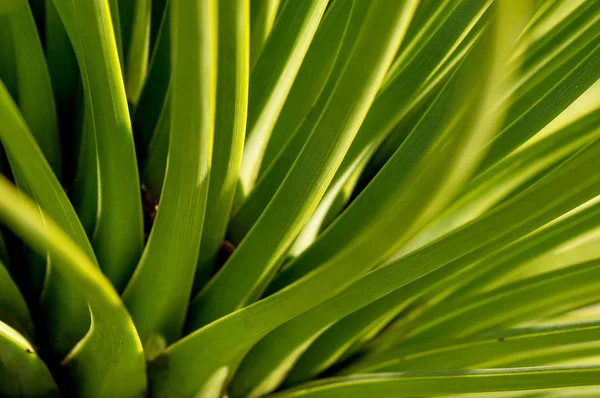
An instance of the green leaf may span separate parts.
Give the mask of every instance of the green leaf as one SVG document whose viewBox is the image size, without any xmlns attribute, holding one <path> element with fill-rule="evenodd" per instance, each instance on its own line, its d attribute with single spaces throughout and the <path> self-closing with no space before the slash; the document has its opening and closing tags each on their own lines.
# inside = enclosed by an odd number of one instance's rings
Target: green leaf
<svg viewBox="0 0 600 398">
<path fill-rule="evenodd" d="M 594 36 L 589 29 L 598 17 L 598 6 L 592 2 L 582 1 L 571 2 L 575 9 L 567 10 L 561 10 L 556 14 L 549 14 L 531 19 L 538 22 L 538 28 L 531 28 L 521 36 L 521 44 L 515 52 L 515 56 L 523 56 L 522 69 L 532 69 L 540 72 L 540 67 L 554 59 L 561 53 L 561 49 L 566 45 L 570 46 L 569 52 L 575 52 L 584 43 Z M 540 29 L 539 23 L 543 24 Z"/>
<path fill-rule="evenodd" d="M 495 286 L 504 276 L 520 266 L 548 251 L 568 241 L 595 229 L 600 218 L 600 206 L 596 203 L 587 208 L 554 223 L 524 238 L 520 244 L 525 246 L 525 250 L 515 251 L 507 258 L 498 258 L 490 264 L 482 267 L 481 271 L 475 272 L 459 284 L 454 285 L 450 298 L 456 298 L 483 291 Z M 510 247 L 503 251 L 508 253 Z"/>
<path fill-rule="evenodd" d="M 505 366 L 512 361 L 530 359 L 538 365 L 544 365 L 545 356 L 551 353 L 558 353 L 565 358 L 584 343 L 596 341 L 600 325 L 598 321 L 586 322 L 525 328 L 499 331 L 478 337 L 440 342 L 428 342 L 422 345 L 398 345 L 391 349 L 366 358 L 343 370 L 344 374 L 359 373 L 414 371 L 447 370 L 469 368 L 498 367 Z"/>
<path fill-rule="evenodd" d="M 250 29 L 251 34 L 250 39 L 250 68 L 253 68 L 261 53 L 265 42 L 269 35 L 273 26 L 278 9 L 280 4 L 280 0 L 250 0 L 251 9 L 250 19 L 251 21 Z"/>
<path fill-rule="evenodd" d="M 428 312 L 418 326 L 405 334 L 406 344 L 446 336 L 462 337 L 501 327 L 509 326 L 525 319 L 541 319 L 563 311 L 577 308 L 585 304 L 590 304 L 600 300 L 600 296 L 593 293 L 598 289 L 594 283 L 598 278 L 600 262 L 590 261 L 532 277 L 474 296 L 454 301 L 449 299 L 433 311 Z M 553 292 L 550 297 L 547 292 Z M 464 319 L 470 319 L 467 324 Z"/>
<path fill-rule="evenodd" d="M 142 347 L 130 317 L 114 288 L 87 256 L 51 219 L 41 213 L 35 204 L 21 195 L 3 176 L 0 180 L 0 220 L 40 254 L 45 254 L 47 250 L 52 260 L 53 270 L 76 291 L 88 301 L 92 317 L 92 324 L 88 333 L 63 361 L 72 382 L 76 389 L 78 396 L 95 397 L 129 397 L 139 395 L 145 391 L 146 377 Z"/>
<path fill-rule="evenodd" d="M 411 14 L 415 3 L 410 1 L 398 3 L 396 7 L 384 7 L 379 3 L 375 3 L 368 13 L 360 35 L 323 112 L 298 158 L 262 216 L 223 267 L 191 304 L 188 327 L 193 330 L 233 311 L 259 298 L 283 259 L 284 254 L 313 212 L 362 122 L 383 77 L 402 38 L 407 22 L 406 13 Z M 231 293 L 226 296 L 221 294 L 225 288 Z M 378 23 L 373 22 L 376 15 L 380 18 Z"/>
<path fill-rule="evenodd" d="M 72 203 L 88 236 L 93 237 L 96 224 L 98 220 L 99 190 L 99 172 L 97 151 L 97 147 L 95 138 L 93 112 L 89 100 L 85 99 L 83 94 L 80 89 L 78 108 L 81 121 L 81 125 L 79 131 L 79 143 L 77 168 L 73 185 Z"/>
<path fill-rule="evenodd" d="M 220 369 L 231 369 L 254 344 L 272 330 L 312 308 L 309 323 L 303 323 L 304 327 L 319 329 L 409 284 L 460 257 L 497 240 L 497 245 L 510 240 L 511 232 L 525 234 L 575 207 L 600 193 L 599 178 L 590 171 L 600 168 L 600 142 L 596 142 L 555 172 L 552 177 L 542 181 L 485 217 L 393 263 L 370 272 L 336 295 L 333 286 L 340 286 L 340 282 L 346 279 L 345 267 L 323 267 L 292 286 L 217 321 L 195 332 L 168 348 L 164 354 L 153 362 L 150 371 L 151 390 L 159 396 L 188 396 L 200 390 L 207 380 Z M 498 225 L 499 219 L 511 227 L 500 233 L 491 226 Z M 299 328 L 299 335 L 304 338 L 304 331 Z"/>
<path fill-rule="evenodd" d="M 354 16 L 354 24 L 350 23 L 349 16 L 355 6 L 353 0 L 334 1 L 327 10 L 315 33 L 286 100 L 277 119 L 267 143 L 260 167 L 259 177 L 265 172 L 294 133 L 291 129 L 300 125 L 309 113 L 312 107 L 317 107 L 315 102 L 324 89 L 329 77 L 338 75 L 340 67 L 333 67 L 337 63 L 344 63 L 339 61 L 340 46 L 348 28 L 358 30 L 361 24 L 358 19 Z"/>
<path fill-rule="evenodd" d="M 459 196 L 438 218 L 394 256 L 398 257 L 426 244 L 479 216 L 489 209 L 505 200 L 521 186 L 528 183 L 537 176 L 547 174 L 557 165 L 589 143 L 600 136 L 600 107 L 583 114 L 552 133 L 523 147 L 504 158 L 496 164 L 474 178 L 466 184 Z"/>
<path fill-rule="evenodd" d="M 445 92 L 444 96 L 436 95 L 437 104 L 444 104 L 447 97 L 453 104 L 448 106 L 432 105 L 411 132 L 411 136 L 362 195 L 297 259 L 279 274 L 270 289 L 271 292 L 286 286 L 359 241 L 364 250 L 360 258 L 351 262 L 362 262 L 365 270 L 379 262 L 401 245 L 437 212 L 436 207 L 443 207 L 453 196 L 453 191 L 462 185 L 462 179 L 468 178 L 470 167 L 465 166 L 462 176 L 433 177 L 437 173 L 448 171 L 452 162 L 459 159 L 452 156 L 446 157 L 437 151 L 455 151 L 449 147 L 443 148 L 439 143 L 452 136 L 455 129 L 463 134 L 456 133 L 453 142 L 457 145 L 476 145 L 472 139 L 479 136 L 485 143 L 485 136 L 475 134 L 469 125 L 469 116 L 465 110 L 474 98 L 458 100 L 465 87 L 460 81 L 461 77 L 454 77 L 453 81 L 446 81 L 440 92 Z M 382 123 L 389 119 L 372 117 L 371 122 L 368 117 L 378 109 L 389 114 L 390 109 L 397 109 L 397 101 L 392 100 L 404 91 L 399 86 L 399 90 L 385 91 L 377 97 L 358 134 L 364 133 L 362 140 L 358 135 L 353 143 L 357 151 L 362 151 L 366 147 L 355 143 L 361 141 L 368 146 L 363 140 L 373 134 L 368 123 Z M 352 145 L 341 166 L 346 174 L 352 173 L 360 162 L 362 154 L 355 152 L 351 155 Z M 338 171 L 338 177 L 331 182 L 332 189 L 328 194 L 335 195 L 347 178 Z M 467 165 L 471 162 L 477 162 L 480 155 L 475 150 L 468 152 L 472 156 L 465 156 L 462 160 Z M 426 218 L 421 218 L 419 209 L 430 212 Z M 431 180 L 419 175 L 425 171 L 435 179 Z M 355 220 L 363 220 L 361 228 L 354 228 Z M 404 81 L 413 83 L 411 78 L 401 78 L 397 82 Z M 401 229 L 396 227 L 400 221 L 406 226 Z M 441 189 L 447 189 L 447 193 L 441 194 Z M 414 188 L 413 184 L 419 184 L 421 188 Z M 448 181 L 449 185 L 445 187 L 443 181 Z M 388 105 L 377 105 L 378 101 Z M 346 159 L 354 159 L 348 164 Z"/>
<path fill-rule="evenodd" d="M 151 359 L 167 343 L 173 342 L 180 336 L 189 299 L 198 255 L 209 186 L 209 177 L 213 145 L 216 92 L 217 55 L 217 2 L 185 2 L 173 1 L 170 5 L 173 71 L 170 94 L 171 118 L 169 153 L 163 193 L 151 233 L 142 258 L 132 279 L 125 290 L 123 297 L 135 323 L 141 339 L 148 350 L 145 354 Z"/>
<path fill-rule="evenodd" d="M 285 121 L 286 133 L 290 135 L 287 142 L 277 155 L 244 202 L 234 214 L 228 228 L 227 239 L 235 244 L 239 244 L 262 214 L 284 179 L 319 121 L 323 110 L 336 85 L 338 77 L 346 64 L 347 60 L 362 26 L 362 20 L 368 11 L 369 3 L 359 3 L 344 0 L 333 4 L 337 5 L 329 10 L 321 25 L 324 29 L 319 29 L 305 60 L 299 74 L 303 74 L 311 70 L 304 69 L 313 66 L 314 58 L 319 58 L 320 53 L 315 53 L 320 47 L 323 40 L 321 36 L 329 33 L 329 25 L 336 23 L 342 27 L 348 26 L 341 38 L 342 43 L 334 60 L 333 69 L 329 74 L 330 78 L 317 94 L 316 102 L 310 101 L 311 109 L 297 128 L 292 132 L 287 131 L 292 122 L 282 119 L 292 115 L 292 111 L 284 105 L 284 111 L 279 120 Z M 346 10 L 351 13 L 347 20 L 337 20 L 337 15 Z M 301 95 L 298 88 L 291 92 L 290 103 L 296 102 L 296 95 Z M 304 82 L 302 87 L 313 87 L 310 83 Z M 292 109 L 296 112 L 300 109 L 296 106 Z M 335 47 L 328 51 L 336 53 Z M 324 40 L 329 44 L 333 40 Z M 297 78 L 306 78 L 304 75 Z"/>
<path fill-rule="evenodd" d="M 0 0 L 0 16 L 3 14 L 7 14 L 12 12 L 19 7 L 21 7 L 24 2 L 17 1 L 13 0 Z"/>
<path fill-rule="evenodd" d="M 563 32 L 563 36 L 551 44 L 559 47 L 540 47 L 544 52 L 536 54 L 535 63 L 528 62 L 527 53 L 529 46 L 528 40 L 522 39 L 523 54 L 525 66 L 519 73 L 523 75 L 513 86 L 510 96 L 499 96 L 497 100 L 502 104 L 511 106 L 506 118 L 502 131 L 509 131 L 507 126 L 512 123 L 518 121 L 518 125 L 510 127 L 515 132 L 528 138 L 539 132 L 541 128 L 547 125 L 575 99 L 593 83 L 593 79 L 586 80 L 587 83 L 582 85 L 580 81 L 563 79 L 589 52 L 581 51 L 582 47 L 593 45 L 592 41 L 597 39 L 594 35 L 599 27 L 586 25 L 582 27 L 576 24 Z M 377 163 L 385 162 L 397 148 L 397 144 L 392 140 L 379 150 Z M 520 51 L 510 57 L 510 63 L 507 67 L 508 73 L 520 70 Z M 559 102 L 547 96 L 549 90 L 554 86 L 556 90 L 564 90 L 570 94 L 561 97 Z M 525 141 L 521 140 L 512 150 Z M 593 11 L 597 14 L 598 10 L 597 5 Z M 538 98 L 547 97 L 538 103 Z M 581 36 L 581 31 L 588 32 Z M 535 49 L 535 43 L 531 46 Z"/>
<path fill-rule="evenodd" d="M 122 289 L 133 272 L 142 250 L 143 238 L 142 211 L 140 197 L 140 187 L 131 127 L 124 86 L 120 69 L 116 43 L 107 0 L 88 2 L 72 0 L 54 0 L 54 3 L 74 47 L 83 80 L 85 96 L 91 111 L 89 115 L 93 120 L 92 124 L 97 148 L 99 172 L 99 210 L 92 241 L 101 268 L 118 290 Z"/>
<path fill-rule="evenodd" d="M 431 274 L 421 279 L 417 292 L 428 293 L 426 288 L 433 288 L 435 293 L 426 298 L 428 304 L 424 311 L 402 321 L 382 333 L 373 344 L 377 350 L 383 350 L 397 342 L 407 331 L 419 327 L 422 321 L 421 316 L 426 318 L 449 300 L 466 296 L 473 291 L 489 290 L 490 282 L 499 276 L 525 264 L 530 260 L 575 237 L 580 236 L 596 227 L 598 220 L 600 207 L 594 204 L 575 214 L 566 214 L 562 220 L 558 220 L 498 250 L 484 251 L 483 255 L 476 252 L 469 256 L 458 260 L 445 271 L 441 270 L 442 275 Z M 395 307 L 396 315 L 403 307 L 402 301 L 407 299 L 406 295 L 391 295 L 372 306 L 367 307 L 350 317 L 359 319 L 364 324 L 365 320 L 376 319 Z M 356 324 L 356 320 L 347 319 L 334 327 L 343 330 L 346 323 L 346 330 L 352 328 L 347 326 L 348 322 Z M 336 335 L 332 333 L 329 340 Z"/>
<path fill-rule="evenodd" d="M 21 397 L 25 398 L 42 397 L 58 397 L 58 389 L 49 371 L 45 365 L 35 352 L 35 350 L 27 340 L 15 330 L 8 325 L 0 321 L 0 395 L 7 397 Z"/>
<path fill-rule="evenodd" d="M 17 80 L 13 42 L 11 35 L 11 30 L 7 15 L 0 13 L 0 79 L 6 87 L 13 98 L 17 98 Z M 17 5 L 20 2 L 13 1 L 11 0 L 11 4 Z"/>
<path fill-rule="evenodd" d="M 398 63 L 398 58 L 385 78 L 389 81 L 391 75 L 395 77 L 381 89 L 335 175 L 314 216 L 309 223 L 318 224 L 320 215 L 325 213 L 341 188 L 352 174 L 359 171 L 371 154 L 398 121 L 406 117 L 435 91 L 440 89 L 446 75 L 452 71 L 454 64 L 465 55 L 460 50 L 449 68 L 444 69 L 437 78 L 430 82 L 427 78 L 431 68 L 446 58 L 446 50 L 452 53 L 454 42 L 466 32 L 470 35 L 480 29 L 472 29 L 473 21 L 479 21 L 481 14 L 488 6 L 484 0 L 467 1 L 456 8 L 456 2 L 445 2 L 441 13 L 447 20 L 435 21 L 433 32 L 429 32 L 427 26 L 422 30 L 431 36 L 431 41 L 423 40 L 421 35 L 412 41 L 406 51 L 420 50 L 414 57 L 405 60 L 406 64 Z M 234 242 L 240 240 L 260 216 L 304 144 L 305 137 L 310 131 L 310 121 L 316 124 L 319 114 L 318 109 L 323 106 L 328 98 L 324 97 L 314 107 L 317 111 L 310 115 L 279 155 L 277 159 L 255 188 L 231 223 L 230 232 Z M 361 22 L 350 21 L 350 36 Z"/>
<path fill-rule="evenodd" d="M 251 70 L 249 88 L 249 101 L 246 138 L 240 171 L 241 195 L 245 196 L 253 188 L 268 139 L 274 126 L 316 31 L 327 4 L 329 0 L 300 0 L 285 3 L 269 37 L 265 43 L 255 66 L 252 66 L 252 54 L 251 58 Z M 251 39 L 251 53 L 254 47 Z"/>
<path fill-rule="evenodd" d="M 52 217 L 85 254 L 91 263 L 96 264 L 96 258 L 83 228 L 64 191 L 14 104 L 4 86 L 0 83 L 0 139 L 5 148 L 14 174 L 20 188 L 36 202 L 46 213 Z M 51 271 L 45 278 L 42 305 L 47 315 L 53 348 L 59 352 L 66 353 L 85 333 L 89 326 L 89 314 L 87 306 L 76 289 L 66 281 L 62 281 L 60 274 L 55 277 Z M 42 269 L 30 268 L 28 278 L 43 281 L 46 270 Z"/>
<path fill-rule="evenodd" d="M 311 218 L 298 236 L 293 245 L 288 252 L 288 256 L 293 258 L 299 255 L 314 242 L 320 233 L 334 221 L 345 208 L 348 202 L 363 168 L 358 167 L 348 178 L 344 183 L 339 191 L 335 190 L 331 190 L 325 194 Z M 337 191 L 336 195 L 332 194 Z"/>
<path fill-rule="evenodd" d="M 0 320 L 15 329 L 20 333 L 31 338 L 33 335 L 33 324 L 25 301 L 18 288 L 11 277 L 1 259 L 0 262 Z"/>
<path fill-rule="evenodd" d="M 524 93 L 513 103 L 508 111 L 505 126 L 489 145 L 489 150 L 479 169 L 483 170 L 496 162 L 530 138 L 553 119 L 600 78 L 600 36 L 595 34 L 581 46 L 566 47 L 563 63 L 558 61 L 559 65 L 550 64 L 549 68 L 551 72 L 539 82 L 534 80 L 535 86 L 523 88 Z M 597 32 L 600 25 L 600 18 L 593 26 L 589 28 L 592 33 Z M 600 4 L 596 4 L 593 11 L 596 15 L 600 15 Z"/>
<path fill-rule="evenodd" d="M 132 4 L 132 1 L 108 0 L 108 4 L 110 9 L 111 20 L 114 32 L 117 49 L 118 56 L 121 67 L 121 71 L 123 72 L 123 68 L 125 64 L 124 59 L 125 61 L 123 50 L 123 41 L 121 24 L 120 11 L 120 4 Z"/>
<path fill-rule="evenodd" d="M 330 249 L 320 240 L 298 259 L 320 268 L 344 268 L 345 281 L 338 280 L 330 286 L 343 286 L 385 259 L 386 252 L 403 243 L 432 217 L 441 210 L 477 165 L 479 157 L 475 149 L 485 141 L 485 134 L 493 131 L 498 114 L 490 114 L 490 103 L 499 90 L 494 84 L 485 85 L 488 80 L 492 82 L 502 67 L 506 46 L 502 41 L 515 36 L 515 31 L 505 31 L 505 26 L 498 22 L 499 30 L 489 29 L 464 62 L 457 70 L 412 132 L 405 145 L 395 154 L 393 159 L 329 230 L 323 236 L 339 227 L 329 238 L 329 245 L 336 245 L 337 252 L 327 253 Z M 245 395 L 251 386 L 272 389 L 283 379 L 297 358 L 329 324 L 309 321 L 300 317 L 274 332 L 257 344 L 242 363 L 231 386 L 236 396 Z M 360 230 L 347 231 L 358 219 L 361 223 Z M 282 271 L 281 276 L 293 269 L 293 264 Z M 456 172 L 444 177 L 448 169 Z M 498 18 L 504 17 L 499 6 Z M 464 89 L 468 81 L 470 89 Z M 522 15 L 513 11 L 511 15 Z M 397 228 L 400 222 L 404 228 Z"/>
<path fill-rule="evenodd" d="M 124 72 L 126 69 L 127 54 L 129 54 L 129 48 L 132 42 L 132 37 L 133 33 L 136 8 L 139 0 L 109 0 L 109 3 L 114 24 L 119 23 L 119 26 L 114 28 L 116 38 L 120 40 L 117 41 L 117 46 L 119 49 L 119 55 L 121 59 L 122 71 Z M 111 10 L 115 7 L 115 11 Z"/>
<path fill-rule="evenodd" d="M 59 116 L 61 130 L 65 128 L 70 127 L 68 123 L 75 107 L 80 78 L 76 57 L 68 36 L 66 31 L 58 14 L 52 0 L 45 0 L 45 50 L 49 73 L 51 78 L 52 86 Z M 68 156 L 68 150 L 71 149 L 63 140 L 63 156 Z M 63 137 L 73 138 L 63 133 Z"/>
<path fill-rule="evenodd" d="M 62 163 L 57 116 L 50 77 L 43 50 L 31 9 L 25 0 L 17 0 L 24 4 L 6 16 L 11 29 L 18 87 L 16 100 L 19 105 L 23 116 L 37 142 L 56 175 L 61 178 Z"/>
<path fill-rule="evenodd" d="M 218 252 L 224 238 L 229 219 L 237 183 L 243 148 L 246 123 L 246 111 L 248 103 L 249 57 L 249 6 L 247 0 L 222 0 L 219 4 L 219 38 L 217 86 L 215 125 L 215 136 L 210 175 L 210 183 L 207 204 L 208 211 L 205 217 L 195 279 L 195 292 L 211 278 Z"/>
<path fill-rule="evenodd" d="M 153 199 L 157 201 L 160 199 L 160 195 L 162 191 L 165 175 L 169 150 L 169 146 L 171 122 L 171 103 L 169 91 L 166 92 L 162 108 L 149 144 L 142 172 L 142 178 Z"/>
<path fill-rule="evenodd" d="M 158 30 L 156 42 L 149 62 L 148 73 L 137 104 L 132 115 L 133 124 L 137 147 L 145 167 L 149 161 L 145 158 L 152 139 L 156 136 L 157 126 L 163 110 L 169 108 L 166 102 L 171 73 L 171 63 L 168 7 L 166 7 Z M 158 188 L 152 190 L 153 196 L 158 199 L 160 195 L 160 190 L 164 176 L 164 167 L 163 170 L 154 170 L 152 174 L 156 175 L 155 179 L 160 179 L 161 183 Z M 166 164 L 166 150 L 163 163 Z M 166 140 L 168 144 L 168 134 Z"/>
<path fill-rule="evenodd" d="M 413 23 L 419 30 L 411 34 L 411 39 L 398 55 L 386 78 L 381 90 L 334 180 L 347 178 L 348 170 L 360 170 L 365 162 L 391 133 L 394 127 L 410 118 L 439 91 L 449 76 L 464 57 L 488 19 L 490 1 L 468 0 L 466 1 L 445 1 L 435 5 L 435 10 L 425 14 L 427 20 Z M 433 5 L 427 1 L 422 7 L 426 10 Z M 396 144 L 394 151 L 398 148 Z"/>
<path fill-rule="evenodd" d="M 138 102 L 147 72 L 150 49 L 150 29 L 151 7 L 151 0 L 135 0 L 135 6 L 134 17 L 132 25 L 131 41 L 128 48 L 127 59 L 125 63 L 125 83 L 127 95 L 130 103 L 135 106 Z"/>
<path fill-rule="evenodd" d="M 533 367 L 491 370 L 456 371 L 432 373 L 387 373 L 376 375 L 361 375 L 327 379 L 299 386 L 293 389 L 272 395 L 273 398 L 307 397 L 311 398 L 336 396 L 349 398 L 371 396 L 384 397 L 412 397 L 419 396 L 423 397 L 440 395 L 485 392 L 530 390 L 577 386 L 595 385 L 600 374 L 600 367 Z"/>
<path fill-rule="evenodd" d="M 165 12 L 168 8 L 168 0 L 153 0 L 151 13 L 152 12 L 150 24 L 151 31 L 150 32 L 150 42 L 151 48 L 155 48 L 158 38 L 160 34 L 160 28 L 165 16 Z"/>
</svg>

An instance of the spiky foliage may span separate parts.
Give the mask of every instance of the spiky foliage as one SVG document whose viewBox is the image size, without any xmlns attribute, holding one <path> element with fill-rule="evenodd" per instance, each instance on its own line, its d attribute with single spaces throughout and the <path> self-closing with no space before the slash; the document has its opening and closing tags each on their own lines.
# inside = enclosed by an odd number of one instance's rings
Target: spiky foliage
<svg viewBox="0 0 600 398">
<path fill-rule="evenodd" d="M 600 1 L 583 0 L 0 0 L 0 241 L 0 395 L 4 397 L 72 396 L 81 397 L 425 397 L 481 393 L 485 396 L 600 397 L 600 239 Z"/>
</svg>

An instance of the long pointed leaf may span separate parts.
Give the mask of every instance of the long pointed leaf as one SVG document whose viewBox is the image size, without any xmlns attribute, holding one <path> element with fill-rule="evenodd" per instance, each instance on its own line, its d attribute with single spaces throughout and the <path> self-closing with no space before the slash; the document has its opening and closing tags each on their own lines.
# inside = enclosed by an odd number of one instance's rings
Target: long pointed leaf
<svg viewBox="0 0 600 398">
<path fill-rule="evenodd" d="M 140 197 L 140 188 L 130 121 L 125 92 L 117 51 L 117 47 L 107 0 L 96 1 L 54 0 L 55 6 L 68 33 L 76 53 L 84 85 L 84 91 L 91 110 L 90 115 L 97 146 L 99 173 L 99 213 L 92 240 L 101 268 L 120 291 L 133 272 L 136 262 L 141 254 L 143 239 L 142 213 Z M 96 167 L 93 163 L 89 167 Z"/>
<path fill-rule="evenodd" d="M 243 148 L 248 100 L 249 58 L 248 40 L 249 8 L 247 0 L 220 1 L 219 8 L 219 69 L 218 73 L 215 124 L 215 139 L 207 206 L 211 210 L 207 212 L 203 228 L 195 280 L 196 289 L 207 282 L 212 273 L 219 249 L 224 238 L 234 198 Z"/>
<path fill-rule="evenodd" d="M 538 360 L 538 365 L 542 365 L 546 355 L 550 352 L 565 352 L 563 347 L 596 341 L 600 326 L 598 321 L 570 324 L 545 326 L 496 332 L 480 337 L 453 341 L 449 343 L 429 343 L 422 347 L 414 346 L 407 347 L 399 345 L 393 349 L 360 361 L 356 365 L 344 370 L 344 374 L 359 373 L 410 371 L 447 370 L 469 367 L 500 367 L 512 361 L 527 359 Z"/>
<path fill-rule="evenodd" d="M 269 38 L 265 44 L 256 66 L 251 67 L 247 132 L 240 172 L 241 191 L 237 194 L 244 196 L 252 189 L 256 179 L 267 141 L 290 90 L 329 0 L 300 0 L 286 2 Z"/>
<path fill-rule="evenodd" d="M 5 148 L 17 181 L 23 191 L 35 199 L 36 203 L 60 225 L 69 236 L 84 252 L 91 263 L 96 264 L 96 258 L 83 228 L 61 185 L 51 169 L 35 140 L 3 85 L 0 82 L 0 138 Z M 45 277 L 45 291 L 42 297 L 42 305 L 46 310 L 53 347 L 60 353 L 69 350 L 87 331 L 89 324 L 89 315 L 86 303 L 76 289 L 60 279 L 60 275 L 45 275 L 45 269 L 31 268 L 29 274 L 29 278 L 43 283 Z M 64 285 L 65 289 L 59 289 L 55 287 Z"/>
<path fill-rule="evenodd" d="M 273 398 L 282 398 L 303 397 L 314 398 L 338 396 L 349 398 L 374 395 L 380 397 L 423 397 L 439 395 L 483 392 L 531 390 L 575 386 L 595 385 L 600 371 L 599 367 L 534 367 L 494 370 L 462 371 L 418 374 L 402 373 L 387 373 L 376 375 L 353 376 L 316 382 L 274 395 Z"/>
<path fill-rule="evenodd" d="M 124 292 L 123 297 L 150 358 L 180 335 L 191 291 L 197 261 L 209 187 L 209 176 L 213 145 L 216 89 L 217 15 L 217 1 L 201 2 L 171 1 L 170 7 L 173 66 L 172 83 L 170 94 L 171 114 L 171 128 L 168 163 L 162 197 L 151 233 L 142 258 L 131 281 Z"/>
<path fill-rule="evenodd" d="M 199 391 L 212 375 L 227 373 L 254 344 L 272 330 L 312 308 L 311 315 L 315 321 L 307 327 L 326 325 L 373 302 L 378 299 L 442 267 L 449 262 L 490 242 L 491 234 L 498 239 L 505 239 L 513 232 L 527 233 L 526 228 L 533 228 L 555 218 L 600 193 L 599 177 L 588 171 L 600 168 L 600 143 L 592 145 L 553 175 L 551 179 L 539 183 L 479 222 L 473 223 L 448 237 L 394 263 L 370 272 L 336 296 L 332 286 L 340 286 L 338 281 L 346 278 L 345 268 L 323 268 L 288 288 L 219 320 L 195 332 L 168 348 L 164 354 L 153 362 L 150 375 L 150 389 L 160 396 L 186 396 Z M 499 220 L 507 220 L 512 229 L 496 237 L 497 231 L 492 232 L 490 226 L 496 224 Z M 555 198 L 547 202 L 536 200 L 539 198 Z"/>
<path fill-rule="evenodd" d="M 18 84 L 18 103 L 24 118 L 27 123 L 46 158 L 60 180 L 62 170 L 60 145 L 57 116 L 50 77 L 45 59 L 43 50 L 31 9 L 26 1 L 18 0 L 22 5 L 6 16 L 11 28 Z"/>
<path fill-rule="evenodd" d="M 404 33 L 407 18 L 402 17 L 413 12 L 415 2 L 401 2 L 392 7 L 384 1 L 374 3 L 367 16 L 363 29 L 320 119 L 295 163 L 262 217 L 225 265 L 194 301 L 191 308 L 190 325 L 192 330 L 223 316 L 257 299 L 263 292 L 286 251 L 314 210 L 360 126 Z M 226 285 L 231 293 L 224 297 L 220 293 Z M 375 24 L 376 14 L 381 20 Z M 256 247 L 263 248 L 258 253 Z"/>
<path fill-rule="evenodd" d="M 39 253 L 44 254 L 48 251 L 53 261 L 55 272 L 61 274 L 61 279 L 69 282 L 77 292 L 88 300 L 92 316 L 92 323 L 90 331 L 63 362 L 79 395 L 89 397 L 129 397 L 139 395 L 145 390 L 146 378 L 142 347 L 130 317 L 116 292 L 109 282 L 94 265 L 82 250 L 50 219 L 41 215 L 35 204 L 23 198 L 19 193 L 3 176 L 0 180 L 0 219 Z"/>
</svg>

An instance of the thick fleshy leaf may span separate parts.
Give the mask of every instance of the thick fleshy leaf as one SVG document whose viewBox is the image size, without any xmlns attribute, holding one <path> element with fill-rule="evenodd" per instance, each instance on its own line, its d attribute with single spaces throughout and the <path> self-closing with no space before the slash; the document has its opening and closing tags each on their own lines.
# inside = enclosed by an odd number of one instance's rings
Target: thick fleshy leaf
<svg viewBox="0 0 600 398">
<path fill-rule="evenodd" d="M 18 87 L 16 101 L 27 124 L 50 165 L 57 176 L 61 178 L 62 164 L 56 107 L 54 100 L 51 82 L 42 46 L 33 15 L 28 2 L 21 0 L 15 0 L 22 4 L 12 12 L 6 15 L 7 21 L 10 26 L 15 60 L 15 65 Z"/>
<path fill-rule="evenodd" d="M 195 291 L 207 283 L 213 272 L 218 253 L 224 239 L 236 188 L 244 141 L 246 122 L 246 111 L 248 103 L 249 57 L 248 27 L 249 9 L 248 0 L 221 0 L 219 4 L 219 36 L 216 111 L 215 118 L 215 136 L 211 166 L 209 191 L 207 202 L 207 212 L 203 228 L 195 280 Z"/>
<path fill-rule="evenodd" d="M 51 216 L 84 253 L 92 264 L 96 264 L 96 259 L 90 243 L 80 222 L 63 189 L 17 109 L 3 85 L 0 82 L 0 139 L 6 150 L 14 176 L 21 190 L 34 199 L 38 206 Z M 27 275 L 32 288 L 36 290 L 44 288 L 41 303 L 46 312 L 51 344 L 55 350 L 64 354 L 85 334 L 89 327 L 89 313 L 85 301 L 77 290 L 66 281 L 62 280 L 60 275 L 46 274 L 46 256 L 44 255 L 29 268 Z"/>
<path fill-rule="evenodd" d="M 90 331 L 69 354 L 62 362 L 67 369 L 69 377 L 79 396 L 94 397 L 130 397 L 142 394 L 146 387 L 146 375 L 142 347 L 131 319 L 116 291 L 90 259 L 52 220 L 41 213 L 36 205 L 22 196 L 5 178 L 0 177 L 0 220 L 29 245 L 42 255 L 48 252 L 53 264 L 52 271 L 60 275 L 60 280 L 65 281 L 89 302 L 89 307 L 92 317 Z"/>
<path fill-rule="evenodd" d="M 108 0 L 94 1 L 54 0 L 54 3 L 75 50 L 83 81 L 85 96 L 97 147 L 99 187 L 98 219 L 94 229 L 92 242 L 102 270 L 116 286 L 118 290 L 122 289 L 132 274 L 142 250 L 143 236 L 142 211 L 140 197 L 140 187 L 130 120 Z M 96 167 L 96 163 L 90 162 L 87 167 Z"/>
<path fill-rule="evenodd" d="M 25 398 L 46 397 L 58 397 L 58 389 L 49 371 L 43 362 L 36 354 L 34 349 L 28 341 L 14 329 L 0 320 L 0 395 L 7 397 L 21 397 Z"/>
<path fill-rule="evenodd" d="M 170 7 L 173 65 L 172 84 L 170 92 L 171 117 L 169 155 L 162 197 L 146 248 L 134 275 L 125 290 L 123 297 L 146 349 L 146 354 L 150 359 L 180 336 L 191 291 L 197 261 L 209 187 L 209 177 L 213 143 L 216 91 L 217 55 L 216 25 L 217 1 L 193 2 L 172 1 Z"/>
</svg>

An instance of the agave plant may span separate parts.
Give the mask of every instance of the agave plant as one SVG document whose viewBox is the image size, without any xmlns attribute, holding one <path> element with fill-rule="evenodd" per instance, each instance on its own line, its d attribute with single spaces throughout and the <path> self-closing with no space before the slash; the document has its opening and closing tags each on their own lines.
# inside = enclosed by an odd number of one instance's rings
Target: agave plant
<svg viewBox="0 0 600 398">
<path fill-rule="evenodd" d="M 4 397 L 304 397 L 404 397 L 461 396 L 596 397 L 600 395 L 600 212 L 600 1 L 588 0 L 0 0 L 0 302 L 0 395 Z"/>
</svg>

